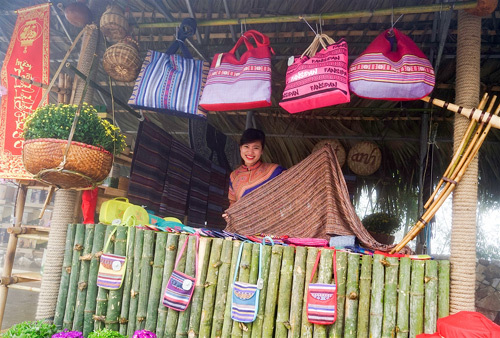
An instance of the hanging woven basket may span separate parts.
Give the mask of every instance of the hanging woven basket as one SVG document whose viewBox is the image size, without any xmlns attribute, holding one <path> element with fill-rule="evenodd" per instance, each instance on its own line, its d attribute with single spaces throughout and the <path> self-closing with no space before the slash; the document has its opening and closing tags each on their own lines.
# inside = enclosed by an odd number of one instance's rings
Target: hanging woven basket
<svg viewBox="0 0 500 338">
<path fill-rule="evenodd" d="M 100 28 L 103 35 L 110 39 L 114 41 L 118 41 L 122 39 L 127 35 L 129 28 L 128 20 L 125 16 L 123 11 L 120 6 L 116 5 L 107 6 L 107 10 L 102 14 L 100 21 Z"/>
<path fill-rule="evenodd" d="M 110 77 L 117 81 L 130 82 L 135 81 L 141 68 L 142 64 L 138 51 L 136 42 L 129 38 L 127 38 L 109 47 L 105 52 L 103 56 L 103 67 Z"/>
<path fill-rule="evenodd" d="M 104 149 L 78 142 L 72 142 L 66 159 L 66 163 L 63 163 L 64 157 L 64 152 L 68 141 L 59 139 L 47 139 L 36 139 L 25 141 L 22 153 L 23 163 L 27 171 L 35 176 L 34 178 L 45 183 L 57 186 L 62 189 L 90 189 L 96 186 L 105 179 L 108 175 L 112 166 L 113 158 L 112 154 Z"/>
</svg>

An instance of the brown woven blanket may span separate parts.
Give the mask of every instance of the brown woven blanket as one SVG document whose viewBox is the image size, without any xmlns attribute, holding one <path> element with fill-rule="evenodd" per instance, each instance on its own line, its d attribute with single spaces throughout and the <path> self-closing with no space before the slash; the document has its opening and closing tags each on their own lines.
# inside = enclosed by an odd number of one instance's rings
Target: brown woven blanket
<svg viewBox="0 0 500 338">
<path fill-rule="evenodd" d="M 304 237 L 327 238 L 331 235 L 355 235 L 363 246 L 374 250 L 389 251 L 393 246 L 381 244 L 374 239 L 364 227 L 356 214 L 353 206 L 350 201 L 346 184 L 334 151 L 329 144 L 314 152 L 300 163 L 287 170 L 277 177 L 246 195 L 226 210 L 228 216 L 226 230 L 246 235 L 261 233 L 277 235 L 287 235 L 291 237 Z M 405 252 L 409 253 L 409 249 L 405 248 Z"/>
</svg>

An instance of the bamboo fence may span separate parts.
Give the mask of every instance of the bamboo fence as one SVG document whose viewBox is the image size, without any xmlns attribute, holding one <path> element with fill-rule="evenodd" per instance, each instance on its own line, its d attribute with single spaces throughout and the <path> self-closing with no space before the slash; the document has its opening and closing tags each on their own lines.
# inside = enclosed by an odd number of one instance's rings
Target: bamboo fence
<svg viewBox="0 0 500 338">
<path fill-rule="evenodd" d="M 318 282 L 333 283 L 332 264 L 333 250 L 326 248 L 263 246 L 261 276 L 264 282 L 261 292 L 257 320 L 245 324 L 232 321 L 230 317 L 233 276 L 240 245 L 244 245 L 238 276 L 238 281 L 257 282 L 259 263 L 259 248 L 257 244 L 201 237 L 198 252 L 198 266 L 195 270 L 195 238 L 184 235 L 162 233 L 141 229 L 118 227 L 108 248 L 108 252 L 122 255 L 128 253 L 127 273 L 120 289 L 109 291 L 95 286 L 99 259 L 105 241 L 115 226 L 77 224 L 69 226 L 68 231 L 62 278 L 54 321 L 59 328 L 83 330 L 85 337 L 94 329 L 107 327 L 130 337 L 138 329 L 147 329 L 157 333 L 158 337 L 403 337 L 414 337 L 420 333 L 435 333 L 437 318 L 449 315 L 449 282 L 450 266 L 448 261 L 422 261 L 378 255 L 370 256 L 337 251 L 336 257 L 337 275 L 337 322 L 327 326 L 308 323 L 306 311 L 307 289 L 318 250 L 322 250 L 317 276 Z M 191 303 L 186 311 L 179 312 L 166 308 L 162 303 L 163 292 L 174 267 L 175 260 L 186 239 L 187 247 L 176 269 L 192 276 L 197 269 L 197 279 Z M 127 252 L 127 233 L 129 244 Z"/>
</svg>

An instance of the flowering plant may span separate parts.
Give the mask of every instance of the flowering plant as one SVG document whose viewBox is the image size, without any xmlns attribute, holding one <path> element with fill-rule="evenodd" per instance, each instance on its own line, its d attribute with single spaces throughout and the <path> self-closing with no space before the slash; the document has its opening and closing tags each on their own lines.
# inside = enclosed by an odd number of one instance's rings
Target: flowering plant
<svg viewBox="0 0 500 338">
<path fill-rule="evenodd" d="M 66 104 L 50 104 L 37 108 L 32 114 L 28 115 L 24 121 L 23 138 L 27 140 L 43 138 L 68 139 L 73 122 L 78 106 Z M 72 140 L 102 148 L 114 154 L 120 153 L 126 147 L 125 137 L 118 128 L 107 121 L 99 117 L 96 110 L 93 106 L 84 103 L 82 107 L 75 131 Z"/>
<path fill-rule="evenodd" d="M 66 328 L 65 330 L 56 334 L 52 335 L 52 337 L 50 338 L 84 338 L 83 333 L 79 331 L 68 331 Z"/>
<path fill-rule="evenodd" d="M 150 331 L 146 330 L 137 330 L 136 332 L 135 330 L 133 337 L 131 338 L 157 338 L 157 335 L 154 333 Z"/>
</svg>

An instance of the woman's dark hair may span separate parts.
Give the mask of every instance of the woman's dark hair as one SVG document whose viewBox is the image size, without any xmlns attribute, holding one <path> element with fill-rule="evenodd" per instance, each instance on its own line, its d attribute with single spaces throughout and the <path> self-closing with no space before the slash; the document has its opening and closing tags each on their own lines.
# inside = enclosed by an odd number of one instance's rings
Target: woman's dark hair
<svg viewBox="0 0 500 338">
<path fill-rule="evenodd" d="M 240 146 L 250 143 L 258 141 L 260 141 L 262 146 L 262 149 L 264 149 L 265 143 L 265 135 L 263 131 L 257 129 L 251 128 L 249 128 L 244 131 L 241 137 L 240 142 Z"/>
</svg>

